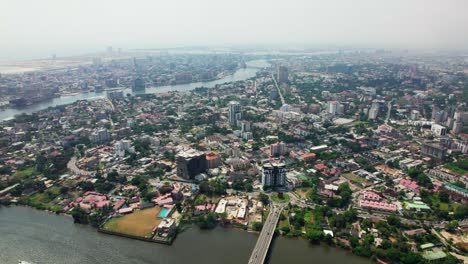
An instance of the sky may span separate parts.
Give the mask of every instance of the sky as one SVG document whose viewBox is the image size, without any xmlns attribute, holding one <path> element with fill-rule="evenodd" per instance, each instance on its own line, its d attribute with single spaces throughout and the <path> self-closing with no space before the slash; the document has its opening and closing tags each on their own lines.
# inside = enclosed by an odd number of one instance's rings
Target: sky
<svg viewBox="0 0 468 264">
<path fill-rule="evenodd" d="M 442 49 L 466 49 L 468 45 L 468 0 L 462 0 L 273 0 L 92 0 L 0 0 L 0 58 L 20 56 L 33 56 L 33 54 L 59 54 L 103 50 L 108 46 L 125 49 L 193 46 L 264 45 L 272 46 L 279 45 L 293 46 L 304 45 L 321 47 L 336 46 L 370 47 L 375 48 Z"/>
</svg>

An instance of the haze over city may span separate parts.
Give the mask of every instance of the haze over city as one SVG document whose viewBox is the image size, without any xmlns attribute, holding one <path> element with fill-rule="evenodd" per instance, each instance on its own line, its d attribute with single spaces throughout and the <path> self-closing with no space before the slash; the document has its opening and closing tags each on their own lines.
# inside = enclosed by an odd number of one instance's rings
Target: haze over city
<svg viewBox="0 0 468 264">
<path fill-rule="evenodd" d="M 77 264 L 166 264 L 183 263 L 206 264 L 308 264 L 313 263 L 378 264 L 468 264 L 468 51 L 468 1 L 394 0 L 269 0 L 173 0 L 167 1 L 73 0 L 0 1 L 0 263 L 29 264 L 52 263 Z"/>
<path fill-rule="evenodd" d="M 403 0 L 381 1 L 370 0 L 342 1 L 295 0 L 287 1 L 248 0 L 230 1 L 205 0 L 195 1 L 150 1 L 146 0 L 128 1 L 103 0 L 99 1 L 65 1 L 55 0 L 33 1 L 2 1 L 0 12 L 0 30 L 2 34 L 0 60 L 46 56 L 52 54 L 63 55 L 76 54 L 99 50 L 108 45 L 128 49 L 174 47 L 202 45 L 213 46 L 240 45 L 244 46 L 255 45 L 275 46 L 280 45 L 291 47 L 306 46 L 321 48 L 339 48 L 354 47 L 361 48 L 444 49 L 464 49 L 468 44 L 468 2 L 463 0 L 436 1 L 432 0 Z"/>
</svg>

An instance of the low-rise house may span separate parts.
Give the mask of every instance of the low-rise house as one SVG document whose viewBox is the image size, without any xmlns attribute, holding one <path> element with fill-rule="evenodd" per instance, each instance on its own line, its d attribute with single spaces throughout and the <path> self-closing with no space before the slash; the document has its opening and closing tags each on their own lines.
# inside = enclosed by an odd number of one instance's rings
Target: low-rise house
<svg viewBox="0 0 468 264">
<path fill-rule="evenodd" d="M 403 232 L 403 234 L 409 237 L 413 237 L 422 235 L 427 233 L 425 229 L 419 228 L 419 229 L 407 230 Z"/>
<path fill-rule="evenodd" d="M 359 206 L 362 208 L 376 210 L 380 211 L 395 212 L 397 211 L 397 206 L 394 204 L 389 203 L 385 202 L 372 201 L 366 200 L 360 200 L 359 202 Z"/>
<path fill-rule="evenodd" d="M 157 205 L 161 206 L 163 205 L 170 204 L 174 203 L 172 196 L 171 198 L 171 193 L 168 193 L 166 194 L 153 199 L 153 202 Z"/>
<path fill-rule="evenodd" d="M 208 204 L 200 205 L 195 206 L 194 215 L 199 215 L 210 212 L 214 212 L 216 207 L 216 204 L 214 204 L 206 203 Z"/>
<path fill-rule="evenodd" d="M 174 218 L 164 218 L 161 222 L 157 227 L 156 231 L 158 236 L 163 237 L 169 237 L 173 235 L 175 233 L 176 229 L 176 222 Z"/>
</svg>

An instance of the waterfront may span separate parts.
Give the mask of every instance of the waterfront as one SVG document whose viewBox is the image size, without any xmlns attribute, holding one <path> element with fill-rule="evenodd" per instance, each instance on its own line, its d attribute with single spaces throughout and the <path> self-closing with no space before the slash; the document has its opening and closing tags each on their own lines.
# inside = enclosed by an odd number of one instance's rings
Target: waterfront
<svg viewBox="0 0 468 264">
<path fill-rule="evenodd" d="M 168 246 L 97 233 L 95 229 L 84 225 L 74 224 L 71 217 L 60 216 L 26 207 L 2 207 L 0 211 L 0 263 L 17 263 L 19 259 L 33 262 L 37 264 L 68 263 L 116 263 L 155 263 L 159 264 L 170 263 L 202 263 L 206 264 L 215 263 L 246 263 L 255 244 L 258 235 L 231 228 L 217 228 L 213 230 L 201 230 L 197 227 L 191 228 L 178 235 L 172 246 Z M 273 250 L 270 260 L 270 264 L 291 263 L 308 263 L 312 260 L 316 263 L 349 263 L 353 264 L 370 263 L 369 260 L 354 256 L 344 250 L 322 246 L 312 245 L 308 241 L 277 237 L 273 244 Z"/>
<path fill-rule="evenodd" d="M 200 82 L 176 85 L 172 85 L 146 88 L 144 91 L 137 92 L 133 92 L 132 89 L 123 89 L 124 94 L 135 94 L 150 93 L 174 91 L 187 91 L 192 90 L 198 87 L 206 87 L 211 88 L 218 84 L 233 82 L 244 80 L 255 76 L 259 68 L 270 66 L 265 60 L 256 60 L 247 62 L 247 67 L 239 69 L 232 75 L 228 75 L 221 79 L 207 82 Z M 106 91 L 99 93 L 92 92 L 82 93 L 75 95 L 63 96 L 43 101 L 39 103 L 20 108 L 6 108 L 0 110 L 0 120 L 11 118 L 18 114 L 35 112 L 50 107 L 72 103 L 79 100 L 102 98 L 106 96 Z"/>
</svg>

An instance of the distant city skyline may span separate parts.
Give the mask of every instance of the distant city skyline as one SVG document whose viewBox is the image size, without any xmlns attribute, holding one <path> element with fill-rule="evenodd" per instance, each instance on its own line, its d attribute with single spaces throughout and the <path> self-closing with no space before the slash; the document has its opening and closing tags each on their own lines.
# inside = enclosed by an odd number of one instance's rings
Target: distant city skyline
<svg viewBox="0 0 468 264">
<path fill-rule="evenodd" d="M 464 49 L 468 44 L 468 17 L 464 13 L 468 8 L 468 2 L 462 0 L 442 1 L 403 0 L 381 1 L 366 0 L 350 1 L 312 1 L 298 0 L 273 2 L 264 0 L 250 1 L 245 0 L 225 2 L 211 0 L 189 1 L 153 1 L 141 0 L 129 2 L 125 1 L 67 1 L 45 0 L 43 1 L 9 1 L 0 11 L 0 28 L 2 35 L 0 60 L 49 56 L 53 54 L 62 55 L 72 55 L 103 50 L 107 46 L 120 47 L 124 49 L 174 47 L 200 45 L 208 46 L 251 45 L 315 46 L 324 48 L 331 46 L 343 47 L 348 46 L 359 47 L 424 49 Z"/>
</svg>

